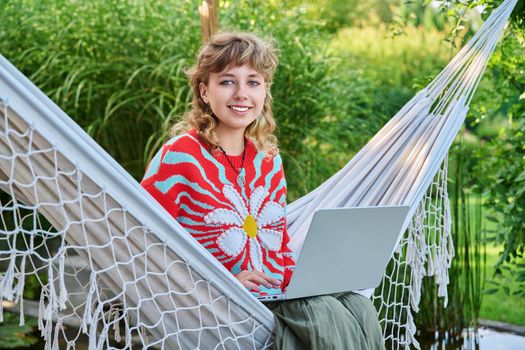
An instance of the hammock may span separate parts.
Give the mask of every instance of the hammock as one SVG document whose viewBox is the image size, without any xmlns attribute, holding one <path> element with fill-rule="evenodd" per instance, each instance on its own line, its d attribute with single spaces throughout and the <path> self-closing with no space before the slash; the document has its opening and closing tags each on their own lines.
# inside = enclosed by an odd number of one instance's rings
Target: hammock
<svg viewBox="0 0 525 350">
<path fill-rule="evenodd" d="M 59 341 L 72 349 L 81 334 L 89 335 L 89 349 L 123 348 L 202 349 L 265 349 L 273 346 L 273 315 L 144 191 L 139 184 L 58 107 L 4 58 L 0 55 L 0 188 L 6 192 L 1 194 L 0 253 L 0 299 L 18 302 L 23 325 L 23 286 L 30 277 L 41 285 L 38 325 L 49 349 L 59 349 Z M 288 206 L 287 217 L 292 249 L 299 251 L 314 211 L 319 208 L 376 205 L 409 205 L 410 213 L 380 287 L 368 293 L 379 311 L 385 342 L 395 349 L 417 346 L 413 315 L 418 309 L 422 277 L 435 276 L 440 295 L 446 298 L 447 272 L 454 253 L 450 233 L 450 214 L 447 196 L 447 152 L 464 120 L 471 99 L 496 43 L 517 0 L 506 0 L 491 15 L 473 38 L 429 85 L 413 97 L 346 166 L 316 189 Z M 66 330 L 65 325 L 78 324 L 78 331 Z"/>
</svg>

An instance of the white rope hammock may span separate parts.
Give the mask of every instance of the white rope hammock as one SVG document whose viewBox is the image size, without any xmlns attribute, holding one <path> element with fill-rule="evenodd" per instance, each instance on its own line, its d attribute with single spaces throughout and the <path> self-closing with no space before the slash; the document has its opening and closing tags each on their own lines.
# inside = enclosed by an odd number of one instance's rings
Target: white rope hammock
<svg viewBox="0 0 525 350">
<path fill-rule="evenodd" d="M 0 187 L 4 192 L 0 197 L 0 299 L 19 302 L 23 321 L 23 290 L 27 277 L 37 278 L 41 286 L 39 327 L 49 349 L 59 349 L 59 339 L 73 349 L 81 333 L 89 335 L 89 349 L 149 347 L 168 349 L 259 349 L 273 347 L 273 315 L 144 191 L 140 185 L 59 108 L 4 58 L 0 55 Z M 299 250 L 313 213 L 317 208 L 374 205 L 409 205 L 411 213 L 380 287 L 369 293 L 378 309 L 386 343 L 393 349 L 417 346 L 413 311 L 417 313 L 423 276 L 435 276 L 440 295 L 446 298 L 449 266 L 454 253 L 450 235 L 450 216 L 447 192 L 447 152 L 464 120 L 471 99 L 496 43 L 517 0 L 507 0 L 491 14 L 479 31 L 432 83 L 411 99 L 346 166 L 312 192 L 289 205 L 287 217 L 293 250 Z M 65 332 L 65 324 L 79 324 L 79 331 L 73 334 Z"/>
</svg>

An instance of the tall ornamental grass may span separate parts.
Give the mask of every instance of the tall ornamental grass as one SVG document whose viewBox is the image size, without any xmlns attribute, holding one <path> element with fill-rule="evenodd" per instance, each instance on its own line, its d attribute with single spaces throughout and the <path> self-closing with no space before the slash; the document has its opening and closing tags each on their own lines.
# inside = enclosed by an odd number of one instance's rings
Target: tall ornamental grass
<svg viewBox="0 0 525 350">
<path fill-rule="evenodd" d="M 195 2 L 187 0 L 167 1 L 46 1 L 16 1 L 0 2 L 0 34 L 1 52 L 104 147 L 137 179 L 143 174 L 145 162 L 165 137 L 163 125 L 169 124 L 187 109 L 190 94 L 183 72 L 191 63 L 200 43 L 200 23 L 195 8 Z"/>
</svg>

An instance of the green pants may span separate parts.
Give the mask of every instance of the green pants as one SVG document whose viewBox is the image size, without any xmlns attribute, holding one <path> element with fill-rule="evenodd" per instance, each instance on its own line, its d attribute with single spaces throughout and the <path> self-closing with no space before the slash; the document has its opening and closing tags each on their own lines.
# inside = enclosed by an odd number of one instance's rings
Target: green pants
<svg viewBox="0 0 525 350">
<path fill-rule="evenodd" d="M 340 294 L 297 299 L 267 304 L 274 314 L 276 322 L 275 333 L 275 349 L 288 349 L 351 350 L 381 350 L 385 348 L 378 319 L 378 315 L 371 301 L 367 298 L 358 294 L 349 292 Z"/>
</svg>

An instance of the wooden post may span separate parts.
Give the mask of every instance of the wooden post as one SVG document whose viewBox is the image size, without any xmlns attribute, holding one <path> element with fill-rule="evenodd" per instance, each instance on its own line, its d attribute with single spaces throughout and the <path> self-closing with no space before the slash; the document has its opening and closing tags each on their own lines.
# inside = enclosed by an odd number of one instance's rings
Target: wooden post
<svg viewBox="0 0 525 350">
<path fill-rule="evenodd" d="M 202 43 L 206 42 L 209 38 L 218 31 L 218 0 L 203 0 L 201 5 L 199 7 L 199 11 L 200 15 L 201 23 Z"/>
</svg>

